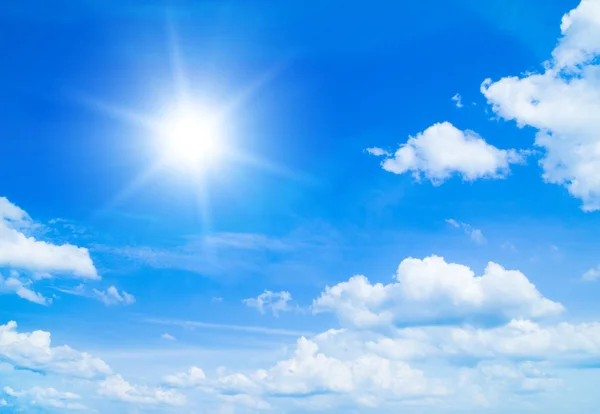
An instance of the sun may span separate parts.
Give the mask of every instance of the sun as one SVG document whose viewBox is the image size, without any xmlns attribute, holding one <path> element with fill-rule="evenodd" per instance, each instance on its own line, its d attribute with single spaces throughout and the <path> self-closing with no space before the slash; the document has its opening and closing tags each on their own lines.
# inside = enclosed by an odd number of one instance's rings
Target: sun
<svg viewBox="0 0 600 414">
<path fill-rule="evenodd" d="M 187 107 L 173 112 L 161 123 L 160 134 L 160 150 L 163 161 L 173 166 L 194 170 L 203 170 L 212 165 L 222 157 L 224 150 L 224 139 L 223 130 L 219 116 L 204 109 L 193 107 Z"/>
</svg>

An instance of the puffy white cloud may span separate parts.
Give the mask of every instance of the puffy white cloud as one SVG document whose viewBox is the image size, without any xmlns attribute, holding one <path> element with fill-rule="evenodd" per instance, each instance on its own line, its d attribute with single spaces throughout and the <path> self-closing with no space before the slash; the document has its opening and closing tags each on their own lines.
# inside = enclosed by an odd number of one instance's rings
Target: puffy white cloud
<svg viewBox="0 0 600 414">
<path fill-rule="evenodd" d="M 528 279 L 519 271 L 506 269 L 491 261 L 487 266 L 482 276 L 476 276 L 468 266 L 446 262 L 442 257 L 432 256 L 422 259 L 409 258 L 402 261 L 398 267 L 394 282 L 386 285 L 379 283 L 371 284 L 365 276 L 359 275 L 332 287 L 327 287 L 320 297 L 314 300 L 312 307 L 314 312 L 334 311 L 343 325 L 352 327 L 365 328 L 388 325 L 398 322 L 434 322 L 442 319 L 491 317 L 507 319 L 516 318 L 537 318 L 558 315 L 564 310 L 563 306 L 544 297 Z"/>
<path fill-rule="evenodd" d="M 404 362 L 386 359 L 370 353 L 366 353 L 353 359 L 339 359 L 320 353 L 317 343 L 303 337 L 298 340 L 295 352 L 291 358 L 279 362 L 269 370 L 259 370 L 251 375 L 235 374 L 220 378 L 219 383 L 226 394 L 238 394 L 260 396 L 295 397 L 326 393 L 342 394 L 360 404 L 376 405 L 388 399 L 410 398 L 428 396 L 441 396 L 446 394 L 447 390 L 435 382 L 427 379 L 422 371 L 414 369 Z"/>
<path fill-rule="evenodd" d="M 22 298 L 31 302 L 36 303 L 42 305 L 48 305 L 51 303 L 51 299 L 45 297 L 41 294 L 32 290 L 28 287 L 32 282 L 25 282 L 21 281 L 18 277 L 11 277 L 4 279 L 0 274 L 0 293 L 13 293 Z"/>
<path fill-rule="evenodd" d="M 17 333 L 17 323 L 12 321 L 4 325 L 0 325 L 0 360 L 7 362 L 15 367 L 49 373 L 53 373 L 68 376 L 93 379 L 111 374 L 111 369 L 105 362 L 86 353 L 77 351 L 66 345 L 51 347 L 51 336 L 49 332 L 39 330 L 28 333 Z"/>
<path fill-rule="evenodd" d="M 597 266 L 597 267 L 589 269 L 589 270 L 585 272 L 582 276 L 582 280 L 584 281 L 591 282 L 596 280 L 600 278 L 600 265 Z"/>
<path fill-rule="evenodd" d="M 80 396 L 74 393 L 68 392 L 60 392 L 53 388 L 48 388 L 34 387 L 28 390 L 17 391 L 5 386 L 3 390 L 6 395 L 17 399 L 28 405 L 36 407 L 53 408 L 65 410 L 86 410 L 89 408 L 79 402 Z"/>
<path fill-rule="evenodd" d="M 163 383 L 170 386 L 180 388 L 185 388 L 194 387 L 202 384 L 206 378 L 204 371 L 198 367 L 192 366 L 187 372 L 183 372 L 171 375 L 168 375 L 163 378 Z"/>
<path fill-rule="evenodd" d="M 600 54 L 600 5 L 597 0 L 584 0 L 573 10 L 564 16 L 561 25 L 562 37 L 553 52 L 550 61 L 546 62 L 542 73 L 529 73 L 520 77 L 506 77 L 494 82 L 488 78 L 482 85 L 481 90 L 497 114 L 508 120 L 515 120 L 518 126 L 530 125 L 538 130 L 534 143 L 546 151 L 540 163 L 543 170 L 543 177 L 546 182 L 562 185 L 574 196 L 582 200 L 582 209 L 589 211 L 600 209 L 600 118 L 597 114 L 600 110 L 600 66 L 597 59 Z"/>
<path fill-rule="evenodd" d="M 475 229 L 470 225 L 466 223 L 460 223 L 453 219 L 447 219 L 446 222 L 452 226 L 456 228 L 460 228 L 470 237 L 472 241 L 478 244 L 485 244 L 487 240 L 480 229 Z"/>
<path fill-rule="evenodd" d="M 126 305 L 133 304 L 135 300 L 134 296 L 124 291 L 119 292 L 117 288 L 113 286 L 111 286 L 104 291 L 99 290 L 95 289 L 93 291 L 94 296 L 104 303 L 107 306 L 122 304 Z"/>
<path fill-rule="evenodd" d="M 68 274 L 81 279 L 99 279 L 98 274 L 87 249 L 69 244 L 57 245 L 48 242 L 36 240 L 33 236 L 27 236 L 23 231 L 28 228 L 36 226 L 27 213 L 12 203 L 4 197 L 0 197 L 0 267 L 10 267 L 34 272 Z"/>
<path fill-rule="evenodd" d="M 154 405 L 161 404 L 177 406 L 183 405 L 187 402 L 185 396 L 177 391 L 172 389 L 166 390 L 158 387 L 154 388 L 143 386 L 134 386 L 122 378 L 122 376 L 117 374 L 109 377 L 99 383 L 98 394 L 117 400 L 133 403 Z"/>
<path fill-rule="evenodd" d="M 279 292 L 274 292 L 266 290 L 256 298 L 251 298 L 243 300 L 243 301 L 247 306 L 254 307 L 262 314 L 269 310 L 277 317 L 278 313 L 290 310 L 289 302 L 290 302 L 292 298 L 290 293 L 285 291 Z"/>
<path fill-rule="evenodd" d="M 524 162 L 523 155 L 514 149 L 502 150 L 491 145 L 473 131 L 461 131 L 448 122 L 435 124 L 424 131 L 411 138 L 391 156 L 379 148 L 372 148 L 368 150 L 372 155 L 387 156 L 381 164 L 384 170 L 397 174 L 403 174 L 411 171 L 418 181 L 423 177 L 435 184 L 440 184 L 455 174 L 460 175 L 464 180 L 471 181 L 483 178 L 503 178 L 509 173 L 511 164 Z"/>
</svg>

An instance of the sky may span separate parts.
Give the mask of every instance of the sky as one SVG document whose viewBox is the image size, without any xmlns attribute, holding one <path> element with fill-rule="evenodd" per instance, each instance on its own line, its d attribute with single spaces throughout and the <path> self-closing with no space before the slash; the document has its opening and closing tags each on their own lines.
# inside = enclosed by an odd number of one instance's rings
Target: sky
<svg viewBox="0 0 600 414">
<path fill-rule="evenodd" d="M 600 401 L 595 385 L 600 379 L 600 238 L 600 0 L 432 0 L 408 2 L 380 1 L 134 0 L 10 1 L 0 11 L 0 266 L 0 413 L 310 413 L 597 413 Z"/>
</svg>

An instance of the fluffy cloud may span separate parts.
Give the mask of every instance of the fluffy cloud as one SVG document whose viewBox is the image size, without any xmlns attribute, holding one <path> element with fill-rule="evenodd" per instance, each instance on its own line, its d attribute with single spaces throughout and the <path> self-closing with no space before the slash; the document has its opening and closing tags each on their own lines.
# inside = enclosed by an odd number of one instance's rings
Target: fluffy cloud
<svg viewBox="0 0 600 414">
<path fill-rule="evenodd" d="M 174 387 L 183 388 L 194 387 L 202 384 L 206 378 L 206 377 L 202 369 L 192 366 L 188 371 L 171 375 L 164 377 L 163 382 L 165 384 Z"/>
<path fill-rule="evenodd" d="M 402 145 L 392 157 L 385 151 L 379 148 L 373 148 L 367 149 L 372 155 L 387 156 L 381 164 L 384 170 L 397 174 L 403 174 L 410 171 L 418 181 L 423 177 L 435 184 L 440 184 L 455 174 L 460 175 L 464 180 L 471 181 L 482 178 L 503 178 L 509 173 L 511 164 L 523 162 L 523 157 L 516 149 L 502 150 L 489 144 L 473 131 L 461 131 L 448 122 L 434 124 L 414 137 L 410 137 L 407 143 Z"/>
<path fill-rule="evenodd" d="M 281 312 L 290 310 L 289 302 L 292 300 L 290 292 L 283 291 L 278 293 L 266 290 L 256 298 L 250 298 L 243 301 L 247 306 L 254 307 L 262 314 L 269 310 L 276 316 Z"/>
<path fill-rule="evenodd" d="M 303 337 L 298 340 L 295 352 L 290 358 L 279 362 L 268 370 L 259 370 L 249 375 L 237 373 L 219 378 L 217 388 L 228 395 L 250 395 L 256 397 L 297 397 L 331 393 L 347 397 L 362 405 L 377 405 L 384 400 L 430 396 L 443 396 L 448 392 L 444 387 L 426 378 L 423 372 L 412 368 L 406 363 L 383 358 L 371 353 L 366 353 L 353 359 L 340 359 L 328 356 L 320 352 L 317 343 Z"/>
<path fill-rule="evenodd" d="M 104 303 L 107 306 L 122 304 L 126 305 L 131 304 L 135 302 L 134 296 L 124 291 L 119 292 L 117 288 L 113 286 L 111 286 L 105 291 L 94 289 L 93 292 L 94 296 Z"/>
<path fill-rule="evenodd" d="M 447 219 L 446 222 L 452 226 L 456 228 L 460 228 L 470 237 L 472 241 L 478 244 L 485 244 L 487 240 L 480 229 L 475 229 L 470 225 L 466 223 L 458 222 L 453 219 Z"/>
<path fill-rule="evenodd" d="M 25 231 L 36 226 L 27 213 L 12 203 L 4 197 L 0 197 L 0 267 L 9 267 L 34 272 L 66 274 L 83 279 L 98 279 L 99 277 L 87 249 L 68 244 L 56 245 L 44 241 L 40 241 L 31 236 L 26 236 Z"/>
<path fill-rule="evenodd" d="M 394 282 L 386 285 L 379 283 L 371 284 L 365 276 L 359 275 L 325 290 L 313 303 L 312 307 L 315 312 L 330 311 L 336 313 L 343 326 L 368 328 L 402 322 L 430 322 L 444 319 L 488 317 L 505 319 L 518 318 L 537 318 L 557 315 L 563 311 L 563 306 L 544 297 L 520 271 L 508 270 L 490 261 L 482 276 L 476 276 L 468 266 L 446 262 L 442 257 L 432 256 L 422 260 L 411 258 L 403 260 L 398 267 Z"/>
<path fill-rule="evenodd" d="M 0 325 L 0 360 L 7 362 L 18 368 L 82 378 L 95 378 L 102 377 L 111 373 L 111 369 L 105 362 L 86 353 L 77 351 L 65 345 L 52 348 L 50 332 L 36 331 L 29 333 L 17 333 L 17 322 L 10 322 L 5 325 Z"/>
<path fill-rule="evenodd" d="M 457 93 L 451 98 L 455 103 L 456 107 L 461 108 L 463 107 L 461 94 Z"/>
<path fill-rule="evenodd" d="M 28 390 L 16 391 L 9 387 L 4 387 L 4 392 L 7 396 L 15 398 L 25 404 L 36 407 L 40 407 L 53 409 L 70 410 L 87 410 L 86 406 L 78 402 L 80 396 L 70 392 L 60 392 L 53 388 L 47 388 L 35 387 Z"/>
<path fill-rule="evenodd" d="M 587 211 L 600 210 L 600 118 L 597 114 L 600 110 L 600 66 L 597 59 L 600 54 L 600 3 L 596 0 L 582 0 L 579 6 L 563 17 L 561 27 L 562 37 L 553 52 L 550 61 L 546 62 L 542 73 L 527 74 L 521 77 L 505 77 L 496 82 L 489 79 L 482 84 L 481 90 L 498 115 L 508 120 L 515 120 L 519 126 L 529 125 L 539 130 L 534 143 L 546 151 L 540 163 L 543 170 L 543 177 L 546 182 L 562 185 L 574 196 L 583 201 L 582 208 Z"/>
<path fill-rule="evenodd" d="M 132 403 L 153 405 L 162 404 L 178 406 L 186 404 L 186 399 L 184 395 L 174 390 L 165 390 L 161 388 L 153 388 L 145 386 L 134 386 L 123 379 L 121 375 L 113 375 L 100 382 L 98 392 L 99 394 L 113 399 Z"/>
</svg>

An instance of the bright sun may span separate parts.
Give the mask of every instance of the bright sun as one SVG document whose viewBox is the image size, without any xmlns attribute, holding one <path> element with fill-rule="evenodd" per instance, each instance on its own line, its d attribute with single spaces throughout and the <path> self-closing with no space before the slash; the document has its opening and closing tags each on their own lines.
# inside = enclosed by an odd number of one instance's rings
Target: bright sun
<svg viewBox="0 0 600 414">
<path fill-rule="evenodd" d="M 190 169 L 204 169 L 219 159 L 223 151 L 223 135 L 219 117 L 206 111 L 188 108 L 176 112 L 165 120 L 162 126 L 161 141 L 161 151 L 167 163 Z"/>
</svg>

